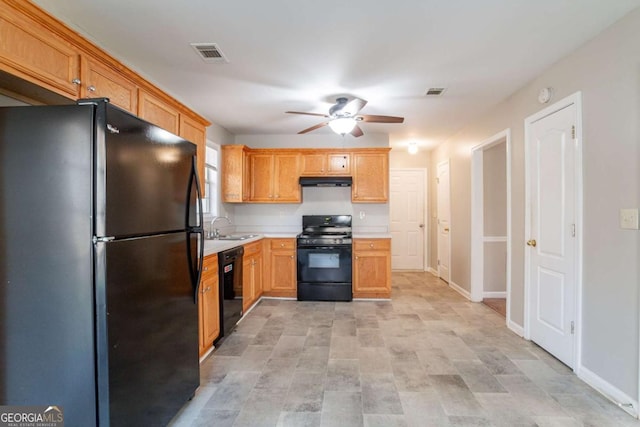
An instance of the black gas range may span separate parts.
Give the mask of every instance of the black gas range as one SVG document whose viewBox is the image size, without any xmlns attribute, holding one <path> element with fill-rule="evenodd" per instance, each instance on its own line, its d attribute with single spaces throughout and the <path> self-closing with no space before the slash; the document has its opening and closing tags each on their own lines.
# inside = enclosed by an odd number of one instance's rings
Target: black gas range
<svg viewBox="0 0 640 427">
<path fill-rule="evenodd" d="M 352 215 L 305 215 L 302 219 L 302 233 L 297 236 L 297 295 L 299 301 L 352 301 Z"/>
</svg>

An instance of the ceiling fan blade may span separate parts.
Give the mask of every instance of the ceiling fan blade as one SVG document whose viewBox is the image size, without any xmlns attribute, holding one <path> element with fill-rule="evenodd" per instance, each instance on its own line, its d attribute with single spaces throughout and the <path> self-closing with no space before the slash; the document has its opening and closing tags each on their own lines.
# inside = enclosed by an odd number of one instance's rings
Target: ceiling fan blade
<svg viewBox="0 0 640 427">
<path fill-rule="evenodd" d="M 363 135 L 363 132 L 361 128 L 357 125 L 355 125 L 355 126 L 351 132 L 350 132 L 352 136 L 357 137 L 359 137 Z"/>
<path fill-rule="evenodd" d="M 328 122 L 324 122 L 303 130 L 297 133 L 300 134 L 304 134 L 315 130 L 325 126 L 328 125 Z"/>
<path fill-rule="evenodd" d="M 287 111 L 284 113 L 295 114 L 305 115 L 316 116 L 325 117 L 329 117 L 329 116 L 325 114 L 315 113 L 303 112 L 291 111 Z"/>
<path fill-rule="evenodd" d="M 387 116 L 378 115 L 361 115 L 357 116 L 364 122 L 377 123 L 403 123 L 405 118 L 401 117 Z"/>
<path fill-rule="evenodd" d="M 342 108 L 341 112 L 343 113 L 347 113 L 351 116 L 355 116 L 367 103 L 367 101 L 362 99 L 356 98 L 355 98 L 349 102 Z"/>
</svg>

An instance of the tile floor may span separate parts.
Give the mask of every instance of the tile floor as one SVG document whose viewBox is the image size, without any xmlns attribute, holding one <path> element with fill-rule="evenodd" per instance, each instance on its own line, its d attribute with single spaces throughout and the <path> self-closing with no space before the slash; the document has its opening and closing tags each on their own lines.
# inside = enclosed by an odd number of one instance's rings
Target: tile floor
<svg viewBox="0 0 640 427">
<path fill-rule="evenodd" d="M 197 426 L 290 426 L 294 427 L 319 426 L 377 426 L 384 427 L 407 426 L 640 426 L 640 422 L 634 419 L 579 380 L 569 369 L 535 345 L 516 336 L 504 326 L 505 319 L 483 304 L 471 304 L 429 273 L 393 273 L 393 300 L 382 302 L 365 301 L 346 303 L 263 300 L 246 317 L 237 328 L 201 366 L 201 386 L 193 400 L 184 407 L 171 423 L 172 427 Z"/>
</svg>

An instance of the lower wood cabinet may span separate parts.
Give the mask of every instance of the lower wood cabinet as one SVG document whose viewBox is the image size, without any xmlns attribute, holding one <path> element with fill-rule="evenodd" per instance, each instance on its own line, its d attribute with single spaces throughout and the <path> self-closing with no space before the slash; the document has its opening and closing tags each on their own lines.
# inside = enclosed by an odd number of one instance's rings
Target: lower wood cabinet
<svg viewBox="0 0 640 427">
<path fill-rule="evenodd" d="M 203 271 L 201 279 L 198 302 L 199 318 L 199 352 L 200 356 L 207 352 L 213 345 L 214 340 L 217 339 L 220 333 L 220 325 L 219 298 L 218 259 L 217 254 L 206 256 L 203 263 Z"/>
<path fill-rule="evenodd" d="M 243 314 L 259 299 L 262 294 L 263 268 L 263 261 L 262 240 L 244 245 L 243 268 Z"/>
<path fill-rule="evenodd" d="M 353 244 L 353 298 L 390 298 L 391 294 L 391 239 L 354 239 Z"/>
<path fill-rule="evenodd" d="M 296 256 L 296 238 L 273 238 L 271 239 L 266 239 L 265 247 L 268 253 L 266 273 L 266 279 L 264 293 L 265 295 L 279 297 L 297 297 Z"/>
</svg>

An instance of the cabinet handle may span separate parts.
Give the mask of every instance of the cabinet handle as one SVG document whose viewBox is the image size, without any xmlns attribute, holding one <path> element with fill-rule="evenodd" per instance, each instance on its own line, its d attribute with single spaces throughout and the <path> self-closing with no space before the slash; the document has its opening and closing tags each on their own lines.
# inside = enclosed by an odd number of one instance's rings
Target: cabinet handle
<svg viewBox="0 0 640 427">
<path fill-rule="evenodd" d="M 358 259 L 360 258 L 357 256 L 355 256 L 356 261 Z"/>
<path fill-rule="evenodd" d="M 91 85 L 87 87 L 87 90 L 90 92 L 94 92 L 96 91 L 96 87 L 92 85 Z"/>
<path fill-rule="evenodd" d="M 294 257 L 295 256 L 291 255 L 290 258 L 293 259 Z"/>
<path fill-rule="evenodd" d="M 374 244 L 372 243 L 371 242 L 369 246 L 371 247 L 369 248 L 372 248 L 374 247 Z"/>
<path fill-rule="evenodd" d="M 204 271 L 208 271 L 208 267 L 204 267 L 203 269 Z"/>
<path fill-rule="evenodd" d="M 283 247 L 286 245 L 283 243 L 282 242 L 280 246 Z"/>
<path fill-rule="evenodd" d="M 81 80 L 79 78 L 76 78 L 72 79 L 71 83 L 75 85 L 79 85 L 81 84 Z"/>
</svg>

